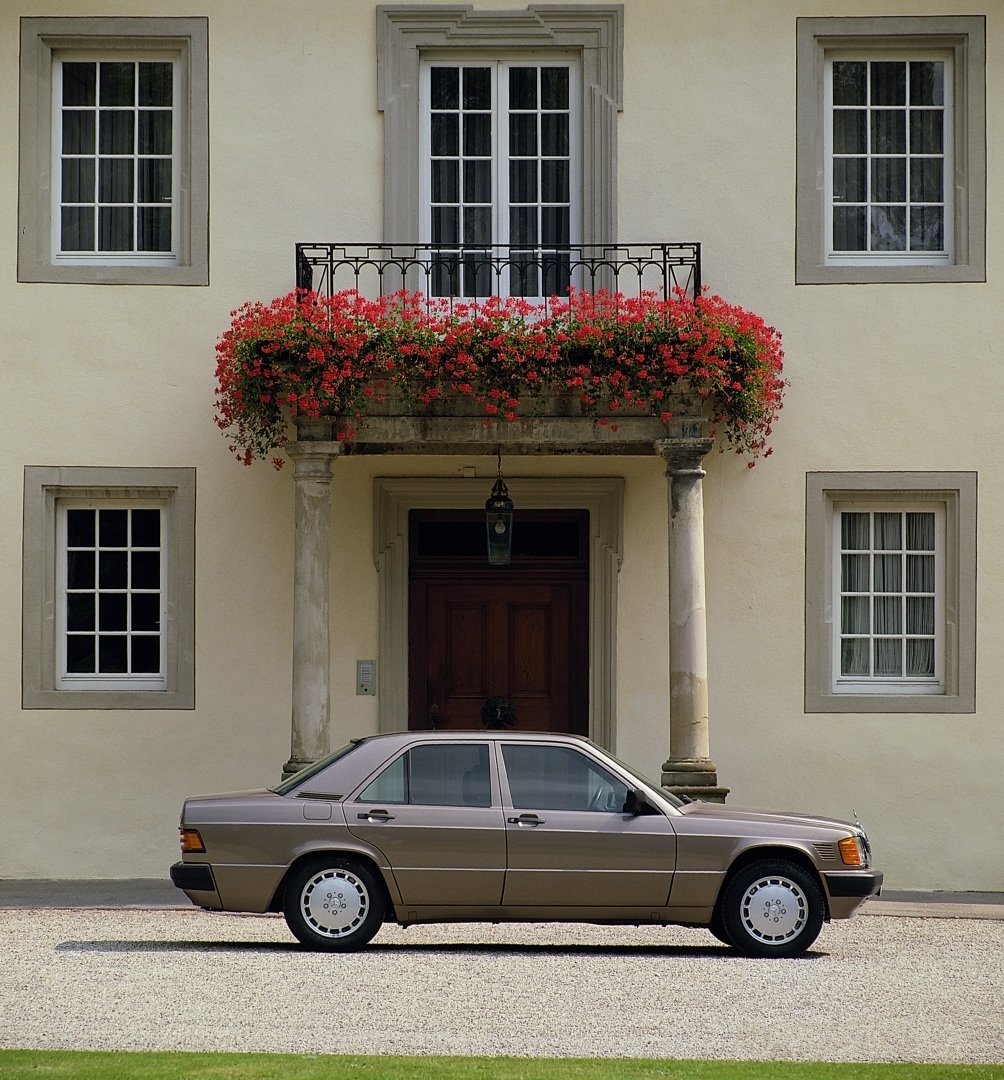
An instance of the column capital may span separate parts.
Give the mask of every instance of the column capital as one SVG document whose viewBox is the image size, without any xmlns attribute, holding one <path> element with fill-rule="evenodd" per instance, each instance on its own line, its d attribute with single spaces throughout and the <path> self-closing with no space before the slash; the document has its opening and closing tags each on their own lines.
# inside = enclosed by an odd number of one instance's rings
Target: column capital
<svg viewBox="0 0 1004 1080">
<path fill-rule="evenodd" d="M 344 452 L 344 444 L 340 442 L 320 442 L 301 441 L 288 443 L 285 448 L 287 454 L 293 462 L 293 475 L 295 481 L 308 480 L 330 483 L 332 479 L 331 466 Z"/>
<path fill-rule="evenodd" d="M 664 459 L 666 466 L 667 477 L 686 476 L 702 477 L 706 474 L 701 462 L 714 446 L 714 439 L 706 437 L 696 438 L 662 438 L 654 442 L 655 451 Z"/>
</svg>

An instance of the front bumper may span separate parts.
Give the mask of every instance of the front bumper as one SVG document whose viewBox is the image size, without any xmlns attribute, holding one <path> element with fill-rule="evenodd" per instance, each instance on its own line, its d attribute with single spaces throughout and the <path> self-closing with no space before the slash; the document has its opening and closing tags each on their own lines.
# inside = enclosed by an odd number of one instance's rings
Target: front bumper
<svg viewBox="0 0 1004 1080">
<path fill-rule="evenodd" d="M 829 919 L 843 919 L 852 917 L 862 905 L 868 897 L 878 894 L 881 889 L 884 877 L 881 871 L 849 871 L 847 872 L 826 872 L 822 874 L 829 897 Z"/>
</svg>

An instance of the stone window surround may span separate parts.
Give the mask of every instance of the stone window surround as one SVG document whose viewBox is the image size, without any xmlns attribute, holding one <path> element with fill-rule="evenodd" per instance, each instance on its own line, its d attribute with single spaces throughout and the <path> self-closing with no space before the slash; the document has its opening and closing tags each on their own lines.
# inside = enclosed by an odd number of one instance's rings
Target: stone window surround
<svg viewBox="0 0 1004 1080">
<path fill-rule="evenodd" d="M 444 56 L 457 52 L 495 54 L 509 50 L 561 50 L 580 55 L 582 67 L 582 125 L 583 131 L 582 198 L 583 206 L 582 243 L 614 243 L 616 234 L 616 114 L 622 107 L 623 67 L 623 5 L 576 4 L 567 6 L 531 5 L 524 10 L 477 10 L 469 6 L 381 6 L 377 7 L 378 103 L 384 115 L 384 242 L 416 244 L 428 239 L 418 235 L 421 219 L 419 200 L 420 185 L 419 108 L 420 65 L 423 52 Z"/>
<path fill-rule="evenodd" d="M 796 284 L 959 281 L 980 282 L 986 281 L 986 88 L 985 83 L 986 21 L 984 16 L 884 16 L 797 18 L 796 195 Z M 898 50 L 943 48 L 953 52 L 954 154 L 954 262 L 921 266 L 870 263 L 857 266 L 825 264 L 823 188 L 825 127 L 823 83 L 826 54 L 835 50 Z"/>
<path fill-rule="evenodd" d="M 21 22 L 20 83 L 18 246 L 18 281 L 25 282 L 172 285 L 208 285 L 209 277 L 208 19 L 202 17 L 22 17 Z M 52 55 L 55 50 L 93 51 L 121 50 L 125 56 L 142 58 L 143 51 L 177 51 L 182 67 L 183 102 L 182 143 L 179 148 L 182 182 L 178 197 L 181 237 L 178 266 L 146 266 L 113 259 L 98 265 L 59 264 L 53 255 L 51 234 L 53 169 L 52 150 Z"/>
<path fill-rule="evenodd" d="M 179 710 L 195 708 L 195 652 L 194 570 L 196 481 L 194 468 L 125 468 L 26 466 L 24 473 L 23 604 L 22 651 L 22 706 L 26 709 L 146 709 Z M 57 542 L 56 503 L 61 499 L 158 499 L 167 501 L 165 546 L 168 566 L 167 591 L 167 690 L 56 690 L 56 627 L 55 623 Z"/>
<path fill-rule="evenodd" d="M 413 509 L 483 509 L 487 489 L 485 479 L 399 477 L 374 479 L 374 559 L 379 577 L 378 728 L 381 733 L 408 729 L 408 619 L 409 511 Z M 615 753 L 616 729 L 616 627 L 618 574 L 623 556 L 623 478 L 575 478 L 506 478 L 509 491 L 518 509 L 585 509 L 589 511 L 589 734 L 597 742 Z"/>
<path fill-rule="evenodd" d="M 806 474 L 805 609 L 805 713 L 972 713 L 976 711 L 976 563 L 977 476 L 975 472 L 822 472 Z M 945 591 L 945 692 L 941 694 L 891 694 L 834 693 L 832 636 L 833 604 L 832 522 L 835 504 L 843 501 L 868 502 L 886 506 L 900 501 L 940 503 L 946 512 Z"/>
</svg>

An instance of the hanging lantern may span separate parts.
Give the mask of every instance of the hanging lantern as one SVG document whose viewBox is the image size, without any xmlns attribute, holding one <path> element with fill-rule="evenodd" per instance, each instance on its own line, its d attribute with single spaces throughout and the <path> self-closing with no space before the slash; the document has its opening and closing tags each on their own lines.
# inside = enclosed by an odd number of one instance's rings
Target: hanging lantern
<svg viewBox="0 0 1004 1080">
<path fill-rule="evenodd" d="M 489 566 L 508 566 L 511 561 L 512 539 L 512 529 L 514 506 L 503 478 L 501 463 L 501 448 L 498 450 L 498 473 L 490 495 L 485 504 L 486 518 L 487 550 Z"/>
</svg>

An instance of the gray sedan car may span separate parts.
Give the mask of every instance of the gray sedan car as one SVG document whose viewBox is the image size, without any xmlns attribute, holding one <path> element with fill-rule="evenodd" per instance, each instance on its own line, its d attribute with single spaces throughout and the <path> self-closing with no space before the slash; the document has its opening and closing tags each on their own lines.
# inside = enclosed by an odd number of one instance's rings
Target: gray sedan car
<svg viewBox="0 0 1004 1080">
<path fill-rule="evenodd" d="M 825 920 L 848 918 L 881 887 L 882 874 L 872 869 L 869 842 L 860 826 L 821 817 L 760 812 L 678 798 L 640 775 L 587 739 L 565 735 L 494 730 L 475 732 L 412 732 L 357 739 L 272 789 L 188 798 L 181 814 L 182 861 L 171 867 L 171 879 L 195 904 L 214 911 L 283 912 L 292 933 L 308 948 L 334 951 L 356 949 L 369 941 L 384 922 L 549 921 L 705 926 L 720 940 L 749 956 L 793 957 L 814 943 Z"/>
</svg>

